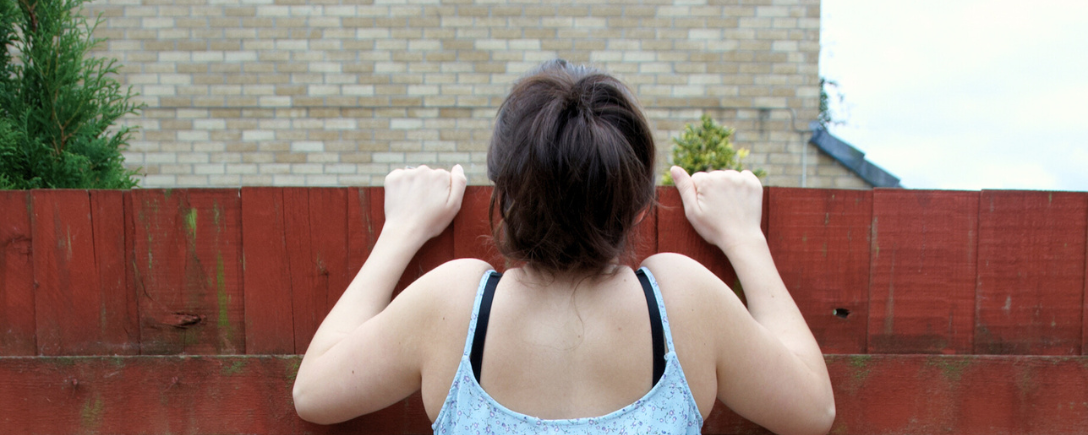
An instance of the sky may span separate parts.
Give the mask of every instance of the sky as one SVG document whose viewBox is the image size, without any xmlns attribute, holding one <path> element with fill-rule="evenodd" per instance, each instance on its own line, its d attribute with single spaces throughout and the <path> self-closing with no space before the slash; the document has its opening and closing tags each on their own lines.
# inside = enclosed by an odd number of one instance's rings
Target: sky
<svg viewBox="0 0 1088 435">
<path fill-rule="evenodd" d="M 1088 191 L 1088 0 L 910 0 L 821 0 L 820 76 L 838 82 L 843 101 L 833 105 L 835 115 L 846 123 L 830 128 L 833 134 L 866 153 L 866 159 L 901 179 L 903 187 L 931 189 L 1008 189 Z"/>
</svg>

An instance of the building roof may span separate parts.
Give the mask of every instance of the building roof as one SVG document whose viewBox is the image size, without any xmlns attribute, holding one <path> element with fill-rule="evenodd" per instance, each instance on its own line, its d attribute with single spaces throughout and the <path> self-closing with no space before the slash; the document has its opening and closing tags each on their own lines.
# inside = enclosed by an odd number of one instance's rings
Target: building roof
<svg viewBox="0 0 1088 435">
<path fill-rule="evenodd" d="M 887 187 L 900 188 L 900 179 L 865 159 L 865 153 L 831 134 L 823 125 L 815 121 L 809 124 L 813 134 L 808 141 L 849 169 L 874 187 Z"/>
</svg>

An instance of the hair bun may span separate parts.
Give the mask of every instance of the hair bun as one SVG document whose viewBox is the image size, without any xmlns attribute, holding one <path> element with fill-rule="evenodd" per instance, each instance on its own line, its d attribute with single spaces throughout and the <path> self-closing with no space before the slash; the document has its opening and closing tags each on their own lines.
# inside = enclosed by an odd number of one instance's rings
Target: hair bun
<svg viewBox="0 0 1088 435">
<path fill-rule="evenodd" d="M 500 251 L 510 258 L 550 272 L 568 270 L 599 271 L 612 261 L 626 253 L 626 240 L 640 212 L 653 203 L 654 145 L 649 127 L 628 89 L 615 78 L 583 66 L 573 66 L 562 60 L 546 62 L 540 69 L 518 81 L 499 110 L 488 156 L 488 176 L 496 184 L 491 201 L 492 216 L 497 209 L 503 223 L 492 228 Z"/>
</svg>

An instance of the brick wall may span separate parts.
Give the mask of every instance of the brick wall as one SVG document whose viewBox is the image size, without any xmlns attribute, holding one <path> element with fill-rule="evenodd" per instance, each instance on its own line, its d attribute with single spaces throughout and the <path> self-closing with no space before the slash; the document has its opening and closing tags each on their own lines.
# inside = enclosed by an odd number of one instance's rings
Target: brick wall
<svg viewBox="0 0 1088 435">
<path fill-rule="evenodd" d="M 143 126 L 132 138 L 126 161 L 145 170 L 144 186 L 330 185 L 378 185 L 390 168 L 413 164 L 464 164 L 473 184 L 486 184 L 484 161 L 494 114 L 514 79 L 543 61 L 559 57 L 604 68 L 634 87 L 656 132 L 662 169 L 668 156 L 669 138 L 706 111 L 737 130 L 736 144 L 751 149 L 750 165 L 768 170 L 768 185 L 800 186 L 803 160 L 806 164 L 808 187 L 868 187 L 865 183 L 805 142 L 809 134 L 793 131 L 816 117 L 818 102 L 819 0 L 687 0 L 665 1 L 598 0 L 573 3 L 448 0 L 95 0 L 89 11 L 105 18 L 96 35 L 109 38 L 100 51 L 124 63 L 121 81 L 134 87 L 148 108 L 126 122 Z"/>
</svg>

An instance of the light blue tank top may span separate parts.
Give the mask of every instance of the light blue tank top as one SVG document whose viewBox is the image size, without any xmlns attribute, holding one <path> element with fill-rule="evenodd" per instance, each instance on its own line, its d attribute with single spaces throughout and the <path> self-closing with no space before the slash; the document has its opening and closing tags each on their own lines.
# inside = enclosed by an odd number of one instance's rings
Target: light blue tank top
<svg viewBox="0 0 1088 435">
<path fill-rule="evenodd" d="M 700 434 L 703 420 L 673 348 L 671 332 L 662 297 L 655 279 L 648 269 L 643 268 L 651 284 L 659 308 L 667 349 L 664 374 L 648 393 L 633 403 L 609 414 L 597 417 L 551 420 L 537 418 L 508 409 L 494 400 L 480 385 L 474 376 L 469 357 L 484 289 L 491 272 L 485 273 L 478 288 L 463 354 L 449 392 L 432 427 L 435 434 L 668 434 Z"/>
</svg>

